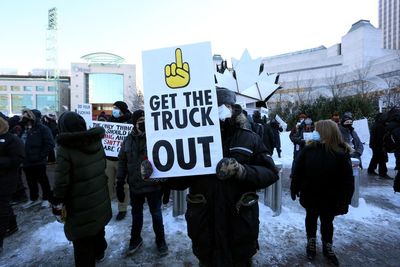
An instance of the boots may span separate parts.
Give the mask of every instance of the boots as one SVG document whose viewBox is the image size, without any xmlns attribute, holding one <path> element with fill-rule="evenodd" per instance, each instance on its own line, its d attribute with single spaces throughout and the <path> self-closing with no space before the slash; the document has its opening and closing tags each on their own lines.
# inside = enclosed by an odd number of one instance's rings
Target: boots
<svg viewBox="0 0 400 267">
<path fill-rule="evenodd" d="M 333 265 L 338 266 L 339 266 L 339 262 L 335 254 L 332 249 L 332 245 L 331 243 L 323 242 L 323 254 Z"/>
<path fill-rule="evenodd" d="M 314 236 L 313 238 L 309 238 L 307 244 L 306 249 L 307 257 L 309 260 L 313 260 L 315 258 L 316 254 L 316 239 Z"/>
</svg>

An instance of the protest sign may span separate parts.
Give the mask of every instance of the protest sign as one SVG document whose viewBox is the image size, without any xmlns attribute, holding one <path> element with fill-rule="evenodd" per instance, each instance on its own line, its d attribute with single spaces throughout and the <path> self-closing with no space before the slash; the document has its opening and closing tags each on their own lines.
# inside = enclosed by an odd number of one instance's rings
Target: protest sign
<svg viewBox="0 0 400 267">
<path fill-rule="evenodd" d="M 187 45 L 142 52 L 143 68 L 145 121 L 148 158 L 153 165 L 153 174 L 150 178 L 155 178 L 197 175 L 215 173 L 216 165 L 222 157 L 222 149 L 219 122 L 217 100 L 214 79 L 212 57 L 210 43 L 198 43 L 200 44 Z"/>
<path fill-rule="evenodd" d="M 122 143 L 126 137 L 131 131 L 133 127 L 133 124 L 116 123 L 97 121 L 93 121 L 92 127 L 103 127 L 105 130 L 105 135 L 102 141 L 104 149 L 106 156 L 114 157 L 118 157 L 118 154 L 120 150 Z"/>
<path fill-rule="evenodd" d="M 91 127 L 92 123 L 92 104 L 78 104 L 76 109 L 76 113 L 83 117 L 86 123 L 88 129 Z"/>
</svg>

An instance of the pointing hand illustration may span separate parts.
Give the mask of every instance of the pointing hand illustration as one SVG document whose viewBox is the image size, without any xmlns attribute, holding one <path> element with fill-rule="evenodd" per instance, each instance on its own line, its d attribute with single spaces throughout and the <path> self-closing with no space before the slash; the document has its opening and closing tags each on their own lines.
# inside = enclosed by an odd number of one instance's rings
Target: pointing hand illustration
<svg viewBox="0 0 400 267">
<path fill-rule="evenodd" d="M 184 87 L 188 85 L 190 80 L 190 75 L 189 66 L 187 62 L 183 62 L 182 56 L 182 52 L 180 48 L 175 49 L 175 56 L 176 62 L 174 62 L 170 64 L 165 66 L 165 80 L 168 87 L 173 88 L 180 88 Z"/>
</svg>

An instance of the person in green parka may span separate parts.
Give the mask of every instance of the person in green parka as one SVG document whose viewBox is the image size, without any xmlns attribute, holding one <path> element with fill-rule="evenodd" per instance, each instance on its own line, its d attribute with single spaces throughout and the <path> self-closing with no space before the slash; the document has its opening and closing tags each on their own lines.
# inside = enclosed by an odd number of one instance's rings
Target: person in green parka
<svg viewBox="0 0 400 267">
<path fill-rule="evenodd" d="M 104 259 L 104 253 L 107 246 L 104 227 L 110 220 L 112 216 L 111 204 L 108 191 L 107 177 L 105 173 L 106 164 L 104 151 L 101 140 L 105 132 L 103 128 L 97 127 L 87 130 L 85 121 L 81 116 L 74 112 L 64 112 L 59 119 L 59 134 L 57 138 L 57 162 L 52 202 L 53 206 L 53 211 L 56 215 L 60 213 L 60 203 L 64 206 L 66 213 L 64 231 L 67 239 L 73 242 L 75 263 L 76 266 L 95 266 L 95 262 Z"/>
</svg>

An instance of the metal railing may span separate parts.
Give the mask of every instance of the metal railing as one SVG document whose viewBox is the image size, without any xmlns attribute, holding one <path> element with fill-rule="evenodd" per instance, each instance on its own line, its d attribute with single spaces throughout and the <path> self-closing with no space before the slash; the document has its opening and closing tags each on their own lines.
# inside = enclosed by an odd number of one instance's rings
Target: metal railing
<svg viewBox="0 0 400 267">
<path fill-rule="evenodd" d="M 183 215 L 186 211 L 187 205 L 186 200 L 187 190 L 180 191 L 172 190 L 173 208 L 173 217 L 178 217 L 176 216 Z"/>
<path fill-rule="evenodd" d="M 359 205 L 360 178 L 360 160 L 355 158 L 351 158 L 352 164 L 353 173 L 354 177 L 354 191 L 351 202 L 351 206 L 356 207 L 360 206 Z"/>
</svg>

